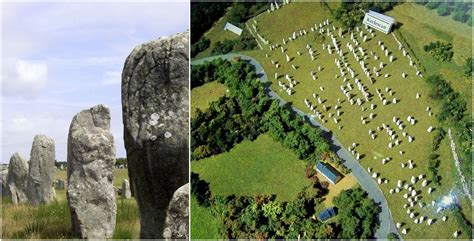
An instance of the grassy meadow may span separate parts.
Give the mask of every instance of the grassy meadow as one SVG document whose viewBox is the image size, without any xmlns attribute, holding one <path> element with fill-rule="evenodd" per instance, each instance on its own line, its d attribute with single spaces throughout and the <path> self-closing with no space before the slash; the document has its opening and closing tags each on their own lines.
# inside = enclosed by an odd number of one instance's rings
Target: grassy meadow
<svg viewBox="0 0 474 241">
<path fill-rule="evenodd" d="M 212 214 L 210 208 L 203 207 L 199 205 L 196 199 L 192 196 L 191 203 L 191 221 L 190 225 L 191 233 L 191 239 L 220 239 L 219 228 L 219 222 Z"/>
<path fill-rule="evenodd" d="M 80 238 L 74 236 L 71 232 L 71 223 L 69 209 L 66 198 L 66 190 L 56 190 L 56 200 L 49 204 L 39 206 L 35 207 L 25 204 L 14 206 L 8 198 L 2 198 L 2 213 L 0 222 L 2 225 L 2 238 L 7 239 L 69 239 Z M 134 239 L 139 238 L 140 227 L 138 209 L 135 199 L 126 199 L 116 196 L 117 207 L 116 226 L 113 238 L 118 239 Z M 120 187 L 124 179 L 128 179 L 128 169 L 114 169 L 115 178 L 113 186 Z M 55 178 L 66 180 L 66 171 L 57 170 Z"/>
<path fill-rule="evenodd" d="M 304 162 L 298 159 L 296 155 L 280 143 L 273 140 L 268 134 L 263 134 L 253 141 L 243 141 L 227 152 L 197 161 L 193 161 L 191 168 L 193 172 L 199 173 L 200 178 L 210 183 L 210 187 L 212 195 L 243 195 L 254 196 L 260 194 L 276 195 L 280 201 L 293 200 L 303 187 L 310 184 L 310 180 L 305 178 L 304 171 L 306 166 Z"/>
<path fill-rule="evenodd" d="M 421 208 L 417 205 L 413 208 L 417 213 L 439 220 L 429 227 L 426 223 L 416 225 L 408 216 L 402 206 L 407 201 L 402 197 L 405 192 L 389 195 L 389 189 L 396 187 L 397 180 L 409 181 L 410 177 L 428 173 L 428 158 L 434 134 L 426 132 L 429 126 L 437 127 L 436 116 L 429 116 L 425 109 L 428 105 L 436 113 L 439 105 L 428 97 L 429 90 L 423 79 L 415 74 L 416 70 L 409 65 L 409 60 L 403 56 L 393 36 L 375 31 L 375 37 L 369 37 L 367 42 L 363 42 L 357 32 L 355 35 L 368 56 L 366 62 L 370 71 L 382 61 L 385 65 L 373 85 L 369 82 L 355 58 L 348 51 L 346 44 L 351 38 L 347 32 L 342 39 L 338 37 L 339 45 L 344 52 L 346 60 L 357 74 L 355 78 L 359 78 L 373 96 L 371 101 L 377 105 L 373 111 L 365 103 L 366 111 L 357 105 L 350 105 L 345 97 L 339 89 L 344 83 L 341 77 L 335 78 L 339 71 L 334 61 L 336 54 L 330 55 L 327 50 L 322 50 L 322 44 L 330 44 L 331 40 L 328 36 L 311 33 L 310 28 L 326 19 L 334 21 L 329 10 L 324 4 L 314 3 L 292 3 L 273 13 L 263 13 L 255 18 L 260 34 L 272 43 L 282 43 L 283 38 L 288 39 L 294 31 L 305 29 L 309 33 L 285 45 L 285 54 L 281 53 L 280 48 L 270 51 L 267 45 L 262 51 L 250 51 L 246 53 L 256 58 L 264 68 L 271 83 L 271 88 L 287 101 L 307 113 L 311 113 L 304 103 L 305 98 L 314 104 L 317 110 L 323 113 L 326 127 L 332 131 L 344 146 L 348 147 L 354 142 L 359 144 L 355 150 L 364 155 L 360 161 L 362 166 L 371 168 L 390 182 L 380 186 L 388 201 L 395 222 L 405 223 L 409 231 L 403 238 L 452 238 L 452 233 L 460 229 L 454 217 L 449 217 L 447 222 L 440 221 L 443 214 L 436 214 L 436 207 Z M 433 200 L 437 201 L 451 190 L 460 191 L 455 184 L 456 175 L 447 136 L 440 147 L 440 164 L 438 168 L 442 184 L 431 194 L 423 193 L 421 201 L 428 205 Z M 405 36 L 405 33 L 422 34 L 427 30 L 419 26 L 404 30 L 417 19 L 404 22 L 400 17 L 403 24 L 400 30 L 412 48 L 415 43 L 421 48 L 426 43 L 436 40 L 432 33 L 424 38 Z M 390 140 L 386 131 L 377 132 L 377 138 L 373 141 L 368 134 L 368 130 L 375 130 L 384 123 L 391 125 L 402 144 L 391 149 L 387 147 Z M 333 121 L 312 96 L 315 92 L 325 101 L 324 104 L 330 108 L 328 112 L 335 114 L 334 106 L 339 98 L 343 101 L 338 125 Z M 277 81 L 287 82 L 284 78 L 274 79 L 275 72 L 282 76 L 288 74 L 299 83 L 294 87 L 295 93 L 289 97 L 285 92 L 281 92 Z M 400 118 L 406 126 L 403 131 L 414 137 L 415 141 L 410 144 L 392 120 L 394 116 Z M 376 87 L 390 100 L 395 97 L 400 102 L 383 105 L 376 95 Z M 395 58 L 391 64 L 377 43 L 381 40 Z M 454 73 L 459 72 L 458 67 L 446 65 L 438 63 L 437 69 Z M 309 43 L 316 52 L 316 59 L 312 62 L 305 45 Z M 415 169 L 401 168 L 400 163 L 407 163 L 410 158 L 416 165 Z M 413 14 L 406 10 L 410 5 L 403 4 L 394 10 L 408 15 Z M 377 116 L 364 125 L 360 121 L 361 116 L 368 118 L 370 112 Z M 362 97 L 353 80 L 349 80 L 354 88 L 350 93 Z M 418 122 L 411 126 L 406 120 L 409 115 L 414 116 Z M 471 206 L 461 202 L 465 213 L 471 213 Z M 465 44 L 455 45 L 455 52 L 459 52 L 466 48 Z M 282 65 L 278 69 L 270 63 L 271 58 Z M 385 157 L 392 157 L 391 161 L 384 165 L 380 161 Z M 418 190 L 426 191 L 419 181 L 414 187 Z M 313 81 L 310 75 L 311 70 L 317 72 L 317 79 Z M 386 87 L 393 89 L 393 97 L 384 91 Z M 286 52 L 292 59 L 290 63 L 286 63 L 285 56 Z M 369 54 L 371 50 L 379 57 L 377 61 Z M 429 68 L 436 68 L 433 62 L 431 67 L 427 67 L 427 75 L 432 74 Z M 405 80 L 401 76 L 403 71 L 409 76 Z M 297 65 L 297 70 L 292 69 L 291 64 Z M 420 99 L 415 98 L 417 92 L 421 95 Z M 303 54 L 297 56 L 297 50 Z M 317 71 L 320 64 L 322 71 Z M 405 151 L 402 156 L 398 151 Z M 336 7 L 328 3 L 331 8 Z M 383 76 L 389 74 L 388 79 Z M 337 36 L 337 31 L 332 32 Z M 324 91 L 319 90 L 324 86 Z M 293 16 L 305 16 L 304 18 Z"/>
<path fill-rule="evenodd" d="M 191 118 L 195 116 L 197 108 L 204 112 L 208 109 L 210 103 L 217 100 L 221 97 L 225 95 L 227 90 L 225 86 L 216 81 L 212 81 L 201 86 L 196 87 L 191 90 L 191 104 L 192 102 L 191 111 Z"/>
<path fill-rule="evenodd" d="M 224 31 L 224 26 L 227 21 L 227 14 L 226 14 L 217 21 L 212 28 L 207 31 L 204 35 L 204 36 L 210 40 L 210 44 L 209 48 L 208 48 L 202 52 L 201 52 L 195 57 L 196 59 L 206 57 L 212 55 L 212 51 L 216 45 L 217 42 L 222 42 L 227 39 L 230 40 L 234 40 L 239 38 L 239 36 L 229 31 Z"/>
<path fill-rule="evenodd" d="M 439 16 L 435 10 L 429 10 L 420 5 L 411 3 L 406 3 L 395 7 L 392 11 L 387 13 L 392 16 L 402 24 L 398 31 L 401 33 L 408 43 L 416 56 L 422 63 L 425 68 L 427 73 L 432 74 L 440 73 L 444 75 L 456 91 L 463 94 L 468 104 L 468 109 L 472 109 L 472 91 L 471 93 L 472 80 L 463 75 L 463 68 L 466 58 L 471 57 L 473 48 L 472 33 L 473 28 L 464 23 L 457 22 L 449 16 Z M 452 62 L 441 62 L 432 57 L 431 55 L 423 50 L 423 46 L 437 40 L 453 44 L 453 49 L 454 53 Z"/>
</svg>

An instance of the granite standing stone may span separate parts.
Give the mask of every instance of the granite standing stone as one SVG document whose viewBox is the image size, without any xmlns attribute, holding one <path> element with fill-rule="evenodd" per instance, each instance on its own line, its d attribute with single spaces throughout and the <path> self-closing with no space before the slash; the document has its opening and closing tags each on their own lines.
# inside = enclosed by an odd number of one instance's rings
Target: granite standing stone
<svg viewBox="0 0 474 241">
<path fill-rule="evenodd" d="M 167 37 L 163 37 L 151 42 L 143 44 L 135 48 L 127 58 L 122 75 L 122 100 L 124 131 L 124 140 L 127 154 L 129 173 L 132 189 L 140 210 L 141 238 L 163 238 L 163 234 L 167 208 L 175 190 L 188 182 L 188 157 L 189 149 L 188 145 L 189 129 L 189 82 L 188 78 L 189 70 L 189 32 L 184 32 Z"/>
<path fill-rule="evenodd" d="M 75 115 L 70 126 L 68 140 L 67 172 L 68 176 L 67 196 L 70 208 L 72 228 L 74 233 L 82 238 L 95 239 L 111 238 L 115 229 L 116 213 L 116 208 L 115 195 L 113 183 L 113 171 L 115 164 L 115 154 L 114 139 L 110 129 L 110 113 L 108 108 L 102 105 L 98 105 Z"/>
<path fill-rule="evenodd" d="M 27 202 L 28 199 L 26 194 L 27 190 L 28 168 L 28 162 L 18 153 L 14 153 L 10 159 L 8 170 L 5 181 L 5 194 L 11 198 L 13 204 L 16 205 Z"/>
<path fill-rule="evenodd" d="M 44 135 L 36 135 L 34 138 L 30 156 L 29 172 L 27 184 L 27 196 L 30 204 L 37 205 L 41 203 L 50 203 L 54 198 L 54 191 L 53 187 L 55 156 L 55 145 L 52 139 Z"/>
<path fill-rule="evenodd" d="M 188 233 L 189 227 L 189 183 L 176 190 L 169 204 L 166 220 L 165 227 L 163 235 L 165 239 L 188 239 L 189 237 Z"/>
<path fill-rule="evenodd" d="M 122 184 L 121 192 L 121 196 L 126 199 L 132 198 L 131 197 L 130 184 L 128 180 L 126 179 L 125 179 Z"/>
</svg>

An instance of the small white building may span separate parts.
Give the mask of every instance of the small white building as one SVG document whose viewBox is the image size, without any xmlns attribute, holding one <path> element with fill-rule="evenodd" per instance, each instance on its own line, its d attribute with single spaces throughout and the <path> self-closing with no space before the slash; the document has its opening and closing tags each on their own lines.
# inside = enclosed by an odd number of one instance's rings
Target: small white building
<svg viewBox="0 0 474 241">
<path fill-rule="evenodd" d="M 241 35 L 243 30 L 240 28 L 228 22 L 227 22 L 224 27 L 224 30 L 227 30 L 232 32 L 240 36 Z"/>
<path fill-rule="evenodd" d="M 388 34 L 391 30 L 392 26 L 396 23 L 395 19 L 389 16 L 385 15 L 372 11 L 369 10 L 365 15 L 363 22 L 363 24 L 376 29 L 386 34 Z"/>
</svg>

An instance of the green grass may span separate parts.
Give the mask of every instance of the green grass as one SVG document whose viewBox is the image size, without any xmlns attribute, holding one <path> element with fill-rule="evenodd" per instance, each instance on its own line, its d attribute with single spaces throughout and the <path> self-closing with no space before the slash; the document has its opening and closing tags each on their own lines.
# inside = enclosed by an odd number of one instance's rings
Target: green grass
<svg viewBox="0 0 474 241">
<path fill-rule="evenodd" d="M 210 103 L 217 100 L 226 94 L 226 87 L 222 84 L 216 81 L 212 81 L 201 86 L 193 88 L 191 91 L 191 117 L 195 117 L 197 109 L 199 109 L 204 112 L 208 109 Z"/>
<path fill-rule="evenodd" d="M 8 198 L 2 198 L 2 216 L 0 222 L 2 226 L 2 237 L 7 239 L 12 238 L 23 239 L 27 238 L 40 239 L 67 239 L 80 238 L 74 236 L 71 231 L 71 224 L 69 207 L 66 198 L 66 190 L 56 190 L 56 200 L 46 205 L 40 205 L 35 207 L 27 204 L 22 204 L 15 207 Z M 135 239 L 139 238 L 140 225 L 139 223 L 138 208 L 135 199 L 126 199 L 116 196 L 117 207 L 116 226 L 113 237 L 119 239 Z M 124 179 L 128 178 L 127 169 L 114 169 L 115 176 L 114 185 L 120 187 Z M 66 171 L 57 170 L 55 178 L 66 180 Z"/>
<path fill-rule="evenodd" d="M 389 184 L 380 185 L 387 198 L 395 222 L 406 222 L 411 230 L 404 238 L 450 238 L 457 227 L 455 222 L 438 222 L 432 225 L 415 225 L 401 206 L 407 201 L 402 197 L 404 191 L 390 196 L 388 190 L 395 187 L 398 179 L 407 180 L 413 175 L 427 174 L 427 162 L 433 134 L 426 131 L 428 127 L 437 125 L 435 117 L 429 117 L 425 109 L 428 105 L 436 111 L 439 105 L 428 97 L 429 91 L 423 79 L 415 76 L 416 69 L 409 66 L 409 60 L 403 56 L 392 36 L 376 32 L 376 37 L 365 43 L 359 40 L 364 49 L 374 51 L 381 59 L 375 61 L 371 57 L 366 60 L 370 70 L 382 60 L 386 65 L 381 72 L 381 76 L 389 72 L 390 78 L 378 77 L 373 85 L 365 77 L 361 68 L 352 55 L 346 55 L 346 59 L 357 73 L 360 80 L 374 96 L 373 101 L 378 107 L 373 111 L 365 104 L 368 110 L 363 112 L 358 105 L 350 105 L 338 87 L 343 84 L 342 78 L 334 79 L 339 72 L 334 62 L 335 55 L 329 55 L 327 51 L 321 48 L 321 43 L 330 44 L 330 37 L 318 37 L 311 33 L 285 45 L 290 56 L 296 58 L 290 62 L 300 68 L 293 70 L 290 64 L 286 64 L 285 57 L 279 50 L 271 51 L 265 46 L 263 51 L 251 51 L 246 53 L 256 58 L 262 64 L 271 82 L 271 88 L 296 107 L 306 112 L 310 112 L 303 102 L 304 97 L 309 100 L 322 112 L 322 108 L 312 96 L 313 91 L 326 100 L 325 105 L 333 107 L 337 104 L 337 97 L 345 101 L 341 104 L 343 113 L 341 119 L 342 130 L 325 114 L 324 118 L 329 121 L 323 125 L 331 130 L 346 148 L 354 142 L 361 144 L 355 149 L 366 156 L 359 161 L 365 167 L 369 166 L 389 180 Z M 309 32 L 310 27 L 328 18 L 334 21 L 329 11 L 320 4 L 312 3 L 293 3 L 273 13 L 263 13 L 256 18 L 261 34 L 272 43 L 281 43 L 283 38 L 288 38 L 293 31 L 305 29 Z M 438 171 L 442 176 L 441 186 L 431 195 L 424 194 L 422 201 L 428 203 L 438 199 L 454 186 L 453 166 L 447 141 L 443 141 L 440 153 L 443 157 Z M 403 144 L 390 150 L 387 146 L 389 139 L 385 131 L 377 133 L 377 140 L 372 140 L 368 134 L 369 129 L 374 130 L 384 122 L 394 128 Z M 276 72 L 280 75 L 290 74 L 298 83 L 292 96 L 280 91 L 277 80 L 273 77 Z M 401 132 L 392 121 L 393 116 L 400 117 L 406 125 L 407 115 L 416 116 L 417 124 L 408 126 L 403 130 L 415 137 L 415 142 L 409 144 L 406 138 L 402 137 Z M 394 96 L 401 102 L 383 106 L 376 95 L 375 88 L 381 89 L 383 93 L 386 86 L 395 92 Z M 377 44 L 380 39 L 396 58 L 394 62 L 390 63 Z M 420 209 L 417 205 L 415 210 L 431 217 L 440 220 L 441 216 L 428 208 Z M 399 168 L 402 161 L 406 163 L 408 159 L 413 159 L 417 167 L 412 170 Z M 431 37 L 411 39 L 407 36 L 408 43 L 413 47 L 414 43 L 423 46 L 426 39 L 432 41 Z M 316 60 L 312 62 L 305 47 L 308 42 L 318 54 Z M 369 124 L 361 125 L 360 116 L 367 117 L 371 111 L 377 115 Z M 318 64 L 324 68 L 315 81 L 310 78 L 310 70 L 317 70 Z M 340 45 L 346 54 L 348 51 L 346 44 L 351 38 L 346 34 Z M 415 18 L 404 22 L 400 30 L 402 34 L 406 25 L 417 24 Z M 447 66 L 437 63 L 439 70 L 457 71 L 451 66 Z M 380 162 L 383 157 L 393 157 L 392 161 L 385 165 Z M 277 69 L 271 64 L 270 59 L 280 62 L 283 66 Z M 417 35 L 426 31 L 424 24 L 423 29 L 409 30 Z M 454 40 L 455 55 L 463 48 L 456 45 Z M 356 86 L 351 93 L 362 97 Z M 403 71 L 409 75 L 407 79 L 400 78 Z M 443 29 L 437 29 L 448 35 L 453 35 Z M 418 183 L 414 186 L 420 191 L 422 185 Z M 422 96 L 419 100 L 415 98 L 417 92 Z M 398 150 L 402 150 L 406 153 L 401 157 Z M 303 53 L 302 57 L 297 55 L 296 51 Z M 279 78 L 282 82 L 286 83 L 285 78 Z M 265 58 L 265 53 L 270 55 L 269 59 Z M 320 85 L 324 87 L 324 91 L 319 90 Z M 213 184 L 216 180 L 211 180 L 211 190 Z M 464 208 L 470 211 L 470 206 Z M 329 111 L 336 113 L 333 108 Z M 424 58 L 420 58 L 424 65 Z"/>
<path fill-rule="evenodd" d="M 211 46 L 202 52 L 201 52 L 195 57 L 196 59 L 210 56 L 212 53 L 212 51 L 216 45 L 217 42 L 222 42 L 227 39 L 232 40 L 238 39 L 240 37 L 239 36 L 229 31 L 224 31 L 224 26 L 227 21 L 227 14 L 226 14 L 215 23 L 213 27 L 203 35 L 211 41 L 210 45 Z"/>
<path fill-rule="evenodd" d="M 191 202 L 191 239 L 216 239 L 220 238 L 219 231 L 219 222 L 212 214 L 210 208 L 203 207 L 199 205 L 194 197 L 192 197 Z"/>
<path fill-rule="evenodd" d="M 266 134 L 262 134 L 255 141 L 244 141 L 236 146 L 228 152 L 224 153 L 197 161 L 193 161 L 192 166 L 192 170 L 200 175 L 200 178 L 210 183 L 210 187 L 212 195 L 243 195 L 252 196 L 260 194 L 275 194 L 279 200 L 293 200 L 303 187 L 310 184 L 310 181 L 304 177 L 305 163 L 297 158 L 293 152 L 274 140 Z"/>
<path fill-rule="evenodd" d="M 399 31 L 409 43 L 415 54 L 426 68 L 428 74 L 443 74 L 457 92 L 462 92 L 468 104 L 468 109 L 472 109 L 471 88 L 466 88 L 472 85 L 471 79 L 463 76 L 463 68 L 466 58 L 471 57 L 473 45 L 472 36 L 472 28 L 466 24 L 455 21 L 450 16 L 441 16 L 437 15 L 436 10 L 429 10 L 422 6 L 410 3 L 406 3 L 398 6 L 388 13 L 390 15 L 396 18 L 402 25 Z M 452 43 L 454 52 L 453 61 L 444 63 L 440 62 L 435 59 L 428 53 L 423 50 L 423 46 L 437 40 Z"/>
</svg>

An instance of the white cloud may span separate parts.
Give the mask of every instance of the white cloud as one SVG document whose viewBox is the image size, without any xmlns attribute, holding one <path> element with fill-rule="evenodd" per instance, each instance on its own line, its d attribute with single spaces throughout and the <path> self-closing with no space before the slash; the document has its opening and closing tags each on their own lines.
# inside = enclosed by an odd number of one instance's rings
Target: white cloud
<svg viewBox="0 0 474 241">
<path fill-rule="evenodd" d="M 5 69 L 4 68 L 5 74 L 3 80 L 3 91 L 6 96 L 15 96 L 28 98 L 35 97 L 43 90 L 47 83 L 48 71 L 48 64 L 40 62 L 18 59 L 15 61 L 11 61 L 11 64 L 6 64 Z"/>
</svg>

